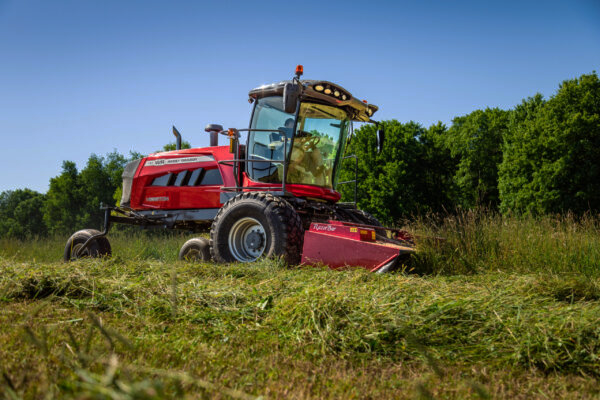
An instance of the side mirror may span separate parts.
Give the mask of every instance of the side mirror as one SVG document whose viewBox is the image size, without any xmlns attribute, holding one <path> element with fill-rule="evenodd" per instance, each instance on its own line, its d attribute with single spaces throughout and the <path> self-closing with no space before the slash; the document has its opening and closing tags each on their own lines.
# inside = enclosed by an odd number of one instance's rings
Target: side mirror
<svg viewBox="0 0 600 400">
<path fill-rule="evenodd" d="M 296 83 L 289 82 L 285 84 L 283 94 L 283 105 L 285 113 L 291 114 L 296 112 L 297 103 L 300 93 L 300 85 Z"/>
<path fill-rule="evenodd" d="M 377 134 L 377 149 L 378 153 L 381 153 L 383 150 L 383 148 L 385 140 L 385 132 L 383 128 L 384 127 L 382 127 L 378 129 Z"/>
</svg>

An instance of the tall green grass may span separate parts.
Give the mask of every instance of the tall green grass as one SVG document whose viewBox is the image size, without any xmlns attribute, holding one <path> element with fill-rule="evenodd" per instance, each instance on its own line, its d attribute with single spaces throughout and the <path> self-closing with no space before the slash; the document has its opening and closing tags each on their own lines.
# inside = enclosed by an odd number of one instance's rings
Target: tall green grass
<svg viewBox="0 0 600 400">
<path fill-rule="evenodd" d="M 579 218 L 572 215 L 535 217 L 527 216 L 522 217 L 506 216 L 483 212 L 463 212 L 458 214 L 442 218 L 438 216 L 426 217 L 409 224 L 409 229 L 420 236 L 419 247 L 419 254 L 416 258 L 415 268 L 423 273 L 442 274 L 468 274 L 493 271 L 501 271 L 522 273 L 575 274 L 582 274 L 586 276 L 597 276 L 600 272 L 600 218 L 587 215 Z"/>
<path fill-rule="evenodd" d="M 600 272 L 600 217 L 590 216 L 577 217 L 573 215 L 530 217 L 503 216 L 483 211 L 466 212 L 457 215 L 424 217 L 407 223 L 405 227 L 418 236 L 418 254 L 410 266 L 416 273 L 453 275 L 497 271 L 524 273 L 579 274 L 586 276 L 597 276 Z M 162 234 L 142 231 L 132 233 L 118 232 L 109 234 L 114 256 L 125 260 L 148 260 L 175 261 L 180 247 L 193 234 L 173 232 Z M 41 262 L 49 262 L 61 260 L 68 235 L 24 241 L 0 238 L 0 257 L 20 261 L 35 260 Z"/>
<path fill-rule="evenodd" d="M 181 232 L 162 232 L 140 230 L 129 232 L 110 232 L 108 236 L 112 249 L 113 256 L 118 259 L 129 260 L 146 260 L 173 261 L 177 260 L 179 249 L 189 238 L 199 235 Z M 0 238 L 0 257 L 17 261 L 53 262 L 62 260 L 65 244 L 70 235 L 58 235 L 50 237 L 36 238 L 28 240 L 20 240 L 9 238 Z"/>
</svg>

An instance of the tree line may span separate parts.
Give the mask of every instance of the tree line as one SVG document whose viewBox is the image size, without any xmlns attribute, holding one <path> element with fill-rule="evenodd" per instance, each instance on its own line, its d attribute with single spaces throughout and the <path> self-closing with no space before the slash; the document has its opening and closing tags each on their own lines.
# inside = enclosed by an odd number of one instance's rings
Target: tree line
<svg viewBox="0 0 600 400">
<path fill-rule="evenodd" d="M 346 154 L 356 154 L 358 158 L 358 206 L 376 216 L 383 222 L 390 223 L 419 214 L 443 212 L 484 207 L 501 213 L 530 214 L 563 213 L 569 211 L 579 214 L 600 211 L 600 82 L 597 73 L 593 72 L 561 83 L 556 93 L 546 100 L 540 94 L 527 98 L 510 110 L 487 108 L 454 118 L 449 127 L 439 122 L 427 128 L 415 122 L 382 121 L 386 137 L 381 153 L 376 148 L 376 125 L 366 125 L 356 130 L 346 150 Z M 61 174 L 51 179 L 48 192 L 44 194 L 27 189 L 0 192 L 0 237 L 28 237 L 68 233 L 84 227 L 99 227 L 104 219 L 99 204 L 115 205 L 120 197 L 122 171 L 127 162 L 143 156 L 135 152 L 125 156 L 115 151 L 103 156 L 91 155 L 83 169 L 78 170 L 74 162 L 64 160 Z M 354 160 L 344 161 L 339 181 L 354 180 Z M 339 186 L 345 201 L 353 200 L 354 191 L 351 184 Z M 174 150 L 174 144 L 168 144 L 162 150 Z M 189 142 L 182 147 L 189 148 Z"/>
<path fill-rule="evenodd" d="M 395 120 L 383 122 L 386 137 L 382 151 L 378 153 L 376 147 L 376 126 L 369 125 L 357 130 L 346 152 L 358 155 L 358 206 L 389 223 L 418 214 L 433 212 L 453 212 L 459 209 L 470 209 L 483 207 L 496 212 L 534 215 L 571 212 L 578 214 L 600 212 L 600 82 L 597 73 L 593 72 L 561 83 L 556 93 L 546 101 L 540 94 L 527 98 L 510 110 L 487 108 L 454 118 L 449 128 L 440 122 L 427 128 L 415 122 L 402 123 Z M 341 174 L 341 181 L 354 179 L 353 160 L 347 160 Z M 345 200 L 352 200 L 354 192 L 350 184 L 340 187 Z"/>
</svg>

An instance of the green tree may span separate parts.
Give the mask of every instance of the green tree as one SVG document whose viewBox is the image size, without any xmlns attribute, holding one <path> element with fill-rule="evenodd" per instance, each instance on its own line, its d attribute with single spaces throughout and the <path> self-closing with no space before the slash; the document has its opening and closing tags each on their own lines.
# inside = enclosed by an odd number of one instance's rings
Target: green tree
<svg viewBox="0 0 600 400">
<path fill-rule="evenodd" d="M 500 169 L 500 191 L 503 211 L 540 213 L 572 211 L 578 213 L 600 210 L 600 126 L 600 80 L 595 72 L 562 83 L 554 96 L 544 103 L 539 95 L 526 101 L 515 109 L 515 114 L 511 121 L 507 138 L 504 148 L 505 160 Z"/>
<path fill-rule="evenodd" d="M 113 194 L 116 188 L 110 178 L 116 179 L 116 175 L 111 177 L 103 157 L 92 154 L 89 158 L 85 167 L 80 173 L 78 177 L 78 182 L 82 203 L 82 207 L 77 221 L 79 227 L 98 227 L 103 223 L 104 211 L 100 209 L 100 204 L 109 205 L 113 205 Z"/>
<path fill-rule="evenodd" d="M 51 233 L 66 233 L 87 227 L 100 227 L 103 222 L 104 211 L 99 208 L 102 203 L 108 206 L 115 205 L 115 194 L 120 188 L 122 180 L 121 176 L 125 165 L 129 160 L 115 150 L 104 157 L 93 154 L 89 157 L 85 167 L 79 173 L 73 161 L 63 161 L 63 170 L 59 176 L 51 179 L 44 212 L 44 219 Z M 131 157 L 138 157 L 139 153 L 132 153 Z"/>
<path fill-rule="evenodd" d="M 358 206 L 374 215 L 385 223 L 394 223 L 400 218 L 409 216 L 420 212 L 439 211 L 448 206 L 450 191 L 451 173 L 447 170 L 452 162 L 441 141 L 447 130 L 443 124 L 436 124 L 428 130 L 415 122 L 401 123 L 395 120 L 382 122 L 386 137 L 382 152 L 378 153 L 376 147 L 376 135 L 377 127 L 373 125 L 366 125 L 357 130 L 346 150 L 346 154 L 356 154 L 358 158 Z M 339 180 L 350 180 L 354 178 L 354 160 L 346 160 Z M 346 201 L 352 200 L 353 188 L 349 185 L 343 185 L 339 187 Z"/>
<path fill-rule="evenodd" d="M 545 104 L 542 95 L 538 93 L 534 96 L 524 100 L 513 109 L 503 147 L 503 160 L 499 167 L 499 196 L 501 201 L 500 210 L 503 214 L 509 211 L 523 212 L 527 210 L 532 211 L 536 202 L 534 193 L 538 191 L 533 182 L 534 171 L 540 170 L 542 163 L 542 158 L 536 153 L 539 151 L 538 140 L 544 130 L 542 120 L 539 116 Z"/>
<path fill-rule="evenodd" d="M 126 157 L 115 150 L 112 152 L 107 154 L 103 162 L 103 168 L 107 174 L 109 178 L 110 184 L 114 187 L 121 187 L 123 169 L 128 162 L 136 158 L 140 158 L 142 157 L 139 153 L 135 152 L 130 152 L 130 157 Z"/>
<path fill-rule="evenodd" d="M 423 191 L 423 198 L 426 202 L 429 210 L 436 212 L 453 210 L 457 205 L 456 201 L 458 188 L 454 180 L 455 171 L 457 170 L 457 161 L 446 144 L 449 131 L 447 127 L 439 121 L 437 124 L 431 126 L 424 132 L 420 138 L 420 142 L 423 146 L 423 150 L 424 154 L 421 168 L 424 175 L 424 182 L 421 188 Z"/>
<path fill-rule="evenodd" d="M 43 210 L 45 199 L 44 195 L 29 189 L 19 189 L 12 191 L 7 191 L 0 193 L 0 237 L 9 237 L 24 238 L 45 235 L 47 231 L 43 218 Z"/>
<path fill-rule="evenodd" d="M 499 206 L 498 181 L 498 168 L 502 160 L 502 148 L 503 138 L 507 130 L 508 119 L 510 112 L 494 108 L 487 108 L 483 110 L 476 110 L 467 115 L 454 118 L 453 123 L 446 137 L 446 143 L 457 163 L 457 169 L 454 176 L 454 181 L 457 188 L 457 203 L 466 208 L 471 208 L 482 205 L 489 206 L 494 209 Z"/>
<path fill-rule="evenodd" d="M 78 173 L 75 163 L 71 161 L 63 161 L 62 170 L 60 175 L 51 179 L 49 189 L 46 196 L 46 201 L 44 211 L 44 221 L 50 233 L 66 233 L 75 229 L 84 204 L 84 201 L 81 195 Z"/>
<path fill-rule="evenodd" d="M 172 142 L 165 145 L 164 145 L 162 150 L 158 150 L 157 152 L 166 151 L 171 151 L 176 150 L 176 143 L 174 142 Z M 190 142 L 183 140 L 182 139 L 181 148 L 182 149 L 187 149 L 191 148 L 191 146 Z"/>
</svg>

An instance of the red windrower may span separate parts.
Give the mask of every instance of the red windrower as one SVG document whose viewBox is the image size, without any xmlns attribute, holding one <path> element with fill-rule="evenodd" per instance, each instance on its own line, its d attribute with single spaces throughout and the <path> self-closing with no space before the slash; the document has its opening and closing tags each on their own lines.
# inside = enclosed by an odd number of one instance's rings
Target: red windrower
<svg viewBox="0 0 600 400">
<path fill-rule="evenodd" d="M 338 203 L 342 195 L 334 189 L 335 172 L 341 164 L 347 137 L 340 135 L 341 142 L 332 149 L 316 147 L 296 151 L 292 148 L 294 136 L 314 147 L 328 132 L 335 135 L 343 132 L 347 120 L 376 123 L 370 119 L 378 107 L 354 99 L 350 93 L 327 81 L 300 80 L 304 71 L 302 65 L 297 65 L 292 79 L 258 87 L 248 92 L 256 107 L 269 104 L 270 99 L 278 99 L 295 122 L 320 118 L 325 115 L 340 122 L 327 124 L 317 134 L 279 127 L 281 122 L 259 117 L 263 112 L 251 112 L 250 129 L 224 129 L 220 124 L 208 124 L 205 130 L 211 134 L 210 147 L 181 149 L 181 133 L 172 127 L 177 140 L 175 151 L 155 153 L 128 163 L 124 170 L 120 207 L 104 207 L 104 230 L 85 229 L 74 233 L 66 243 L 63 259 L 68 261 L 80 258 L 110 256 L 112 251 L 107 236 L 111 223 L 128 224 L 148 228 L 178 229 L 197 232 L 210 228 L 211 240 L 204 237 L 191 238 L 181 248 L 178 258 L 209 262 L 252 262 L 264 256 L 281 255 L 290 263 L 323 264 L 336 269 L 357 266 L 379 273 L 401 268 L 405 258 L 416 251 L 411 235 L 395 229 L 382 227 L 376 219 L 354 207 Z M 229 138 L 229 145 L 218 146 L 218 134 Z M 241 141 L 240 132 L 248 132 L 248 149 Z M 258 138 L 268 141 L 261 146 L 250 145 Z M 330 164 L 322 158 L 333 151 Z M 305 134 L 315 137 L 305 142 Z M 315 103 L 318 107 L 301 107 Z"/>
</svg>

